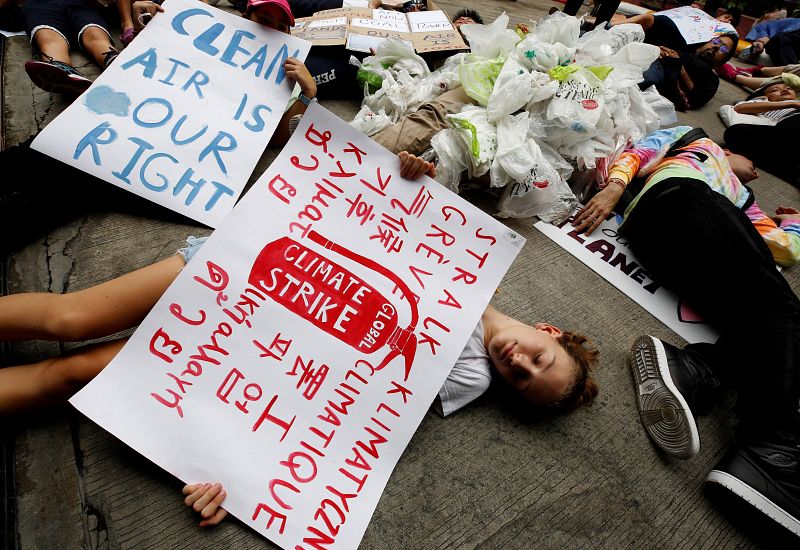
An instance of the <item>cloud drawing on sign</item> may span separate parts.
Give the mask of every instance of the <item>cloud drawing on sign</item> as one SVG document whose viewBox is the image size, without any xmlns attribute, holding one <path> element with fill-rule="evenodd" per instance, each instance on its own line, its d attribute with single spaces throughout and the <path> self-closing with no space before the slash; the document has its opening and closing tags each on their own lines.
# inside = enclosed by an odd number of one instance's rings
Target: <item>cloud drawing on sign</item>
<svg viewBox="0 0 800 550">
<path fill-rule="evenodd" d="M 131 101 L 127 94 L 123 92 L 116 92 L 109 86 L 102 85 L 90 89 L 85 98 L 84 103 L 89 110 L 97 114 L 102 115 L 108 114 L 123 117 L 128 115 Z"/>
</svg>

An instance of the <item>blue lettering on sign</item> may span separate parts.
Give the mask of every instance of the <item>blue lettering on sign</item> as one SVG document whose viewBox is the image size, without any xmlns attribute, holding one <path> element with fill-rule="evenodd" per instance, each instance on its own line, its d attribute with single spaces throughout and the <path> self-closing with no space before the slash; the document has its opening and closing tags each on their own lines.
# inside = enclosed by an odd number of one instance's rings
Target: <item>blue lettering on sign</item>
<svg viewBox="0 0 800 550">
<path fill-rule="evenodd" d="M 167 158 L 174 164 L 179 164 L 179 161 L 175 158 L 167 153 L 160 152 L 152 154 L 142 165 L 140 171 L 140 179 L 143 185 L 147 188 L 154 191 L 159 192 L 166 190 L 169 184 L 168 179 L 162 174 L 156 171 L 156 175 L 161 181 L 161 185 L 155 185 L 150 182 L 147 176 L 146 171 L 151 162 L 159 158 Z"/>
<path fill-rule="evenodd" d="M 131 184 L 128 177 L 138 162 L 145 151 L 154 149 L 153 145 L 137 137 L 129 137 L 128 140 L 139 146 L 132 156 L 131 159 L 121 172 L 117 171 L 112 172 L 113 175 L 127 184 Z"/>
<path fill-rule="evenodd" d="M 150 80 L 153 76 L 157 67 L 157 54 L 155 48 L 151 47 L 145 52 L 121 65 L 123 69 L 127 70 L 136 65 L 142 65 L 144 68 L 142 75 Z"/>
<path fill-rule="evenodd" d="M 109 122 L 105 121 L 100 124 L 86 134 L 79 142 L 73 156 L 73 160 L 77 160 L 86 148 L 90 146 L 95 165 L 100 166 L 102 165 L 97 144 L 104 145 L 109 144 L 115 141 L 117 137 L 117 132 L 111 126 Z M 103 137 L 105 134 L 107 137 Z"/>
<path fill-rule="evenodd" d="M 213 154 L 219 167 L 223 174 L 227 175 L 227 169 L 219 153 L 221 152 L 232 151 L 236 149 L 237 145 L 237 141 L 232 135 L 222 131 L 219 131 L 217 135 L 212 141 L 200 154 L 198 159 L 201 161 L 210 154 Z M 223 141 L 227 141 L 227 143 L 223 145 Z"/>
<path fill-rule="evenodd" d="M 236 30 L 228 46 L 220 59 L 224 63 L 236 68 L 238 65 L 233 62 L 233 56 L 239 52 L 249 55 L 252 53 L 239 45 L 243 36 L 251 39 L 255 39 L 255 35 L 247 31 L 241 30 Z"/>
<path fill-rule="evenodd" d="M 178 132 L 188 118 L 188 115 L 183 115 L 176 122 L 170 135 L 172 140 L 175 145 L 184 145 L 193 142 L 204 134 L 208 130 L 208 125 L 204 125 L 197 133 L 190 137 L 182 140 L 177 137 Z"/>
<path fill-rule="evenodd" d="M 162 126 L 167 123 L 172 116 L 173 112 L 173 109 L 169 101 L 163 98 L 147 98 L 140 103 L 133 112 L 133 119 L 136 124 L 144 128 L 156 128 Z M 151 104 L 160 105 L 164 107 L 165 111 L 164 115 L 161 119 L 150 122 L 143 120 L 140 116 L 140 110 Z"/>
<path fill-rule="evenodd" d="M 244 30 L 236 29 L 232 34 L 220 57 L 220 61 L 232 67 L 239 67 L 234 58 L 237 54 L 243 54 L 250 57 L 240 66 L 244 70 L 252 70 L 254 75 L 268 81 L 275 71 L 275 83 L 279 85 L 285 80 L 284 62 L 290 56 L 287 44 L 282 44 L 277 53 L 269 60 L 269 44 L 263 44 L 253 53 L 242 43 L 246 39 L 254 40 L 256 36 L 252 33 Z M 197 50 L 211 56 L 217 56 L 222 49 L 213 43 L 222 35 L 226 26 L 220 22 L 213 22 L 209 27 L 197 34 L 192 43 Z M 186 22 L 191 18 L 198 16 L 214 18 L 212 14 L 200 8 L 192 8 L 179 13 L 172 19 L 172 27 L 177 34 L 188 37 L 192 34 L 186 28 Z M 300 49 L 295 49 L 290 57 L 297 57 Z M 187 89 L 193 81 L 189 80 L 183 89 Z M 173 76 L 174 69 L 167 80 Z"/>
</svg>

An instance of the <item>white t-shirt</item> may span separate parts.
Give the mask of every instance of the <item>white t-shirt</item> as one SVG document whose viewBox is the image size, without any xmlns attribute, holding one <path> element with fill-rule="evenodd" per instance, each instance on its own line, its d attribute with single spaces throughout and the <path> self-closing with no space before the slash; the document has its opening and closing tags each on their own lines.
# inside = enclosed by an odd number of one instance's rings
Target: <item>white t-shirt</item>
<svg viewBox="0 0 800 550">
<path fill-rule="evenodd" d="M 435 410 L 444 416 L 451 414 L 468 404 L 487 391 L 491 381 L 491 371 L 490 360 L 484 342 L 484 331 L 482 321 L 479 321 L 476 327 L 439 392 L 438 402 L 434 404 Z"/>
<path fill-rule="evenodd" d="M 792 116 L 800 114 L 800 109 L 794 107 L 790 107 L 785 109 L 780 109 L 758 113 L 757 116 L 775 120 L 776 123 Z M 762 96 L 763 97 L 757 97 L 751 100 L 740 102 L 736 105 L 751 103 L 759 103 L 769 101 L 767 98 Z"/>
</svg>

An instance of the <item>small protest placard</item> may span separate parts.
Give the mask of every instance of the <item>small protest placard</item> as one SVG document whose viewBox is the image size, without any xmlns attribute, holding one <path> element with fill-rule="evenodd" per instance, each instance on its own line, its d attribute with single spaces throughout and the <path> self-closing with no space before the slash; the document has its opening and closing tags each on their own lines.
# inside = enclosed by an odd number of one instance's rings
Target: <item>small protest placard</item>
<svg viewBox="0 0 800 550">
<path fill-rule="evenodd" d="M 300 20 L 297 28 L 293 29 L 293 34 L 308 40 L 319 46 L 344 44 L 348 49 L 359 51 L 368 52 L 386 38 L 396 38 L 404 41 L 418 53 L 437 51 L 469 49 L 459 32 L 455 29 L 444 11 L 438 10 L 405 13 L 386 9 L 366 10 L 362 8 L 339 8 L 317 12 L 311 17 Z M 314 22 L 346 17 L 347 21 L 339 22 L 336 27 L 327 26 L 325 35 L 310 25 Z"/>
<path fill-rule="evenodd" d="M 590 236 L 576 233 L 571 225 L 572 217 L 559 226 L 539 221 L 533 226 L 585 264 L 633 300 L 680 336 L 690 343 L 705 342 L 715 342 L 719 336 L 714 328 L 706 323 L 684 302 L 675 294 L 663 288 L 636 259 L 628 247 L 625 238 L 619 234 L 620 218 L 613 216 L 602 223 Z"/>
<path fill-rule="evenodd" d="M 166 0 L 164 8 L 83 95 L 40 132 L 32 147 L 97 177 L 214 228 L 233 207 L 284 112 L 293 86 L 284 73 L 283 64 L 288 56 L 305 59 L 311 44 L 193 0 Z"/>
<path fill-rule="evenodd" d="M 412 182 L 399 177 L 399 159 L 317 104 L 312 104 L 285 149 L 183 270 L 110 365 L 70 401 L 77 408 L 114 435 L 185 482 L 221 481 L 228 492 L 224 508 L 283 548 L 356 548 L 393 468 L 464 347 L 484 309 L 525 239 L 427 177 Z"/>
</svg>

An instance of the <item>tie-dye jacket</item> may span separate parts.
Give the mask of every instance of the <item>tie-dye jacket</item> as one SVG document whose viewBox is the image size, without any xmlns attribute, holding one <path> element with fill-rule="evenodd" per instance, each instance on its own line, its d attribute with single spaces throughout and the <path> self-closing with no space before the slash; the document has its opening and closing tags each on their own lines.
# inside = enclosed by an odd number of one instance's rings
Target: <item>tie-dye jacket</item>
<svg viewBox="0 0 800 550">
<path fill-rule="evenodd" d="M 740 209 L 748 199 L 749 193 L 733 172 L 722 149 L 714 142 L 707 138 L 699 139 L 680 149 L 676 156 L 664 158 L 670 147 L 692 128 L 685 125 L 672 128 L 659 130 L 647 136 L 627 149 L 609 168 L 609 178 L 619 178 L 627 184 L 636 176 L 647 177 L 643 190 L 626 209 L 625 218 L 630 213 L 644 193 L 658 183 L 668 178 L 677 177 L 697 179 L 705 183 L 714 191 L 726 197 Z M 760 209 L 755 200 L 744 212 L 767 243 L 777 264 L 784 266 L 790 266 L 800 262 L 800 221 L 786 220 L 778 227 L 772 219 Z M 692 151 L 707 156 L 707 160 L 701 161 Z"/>
</svg>

